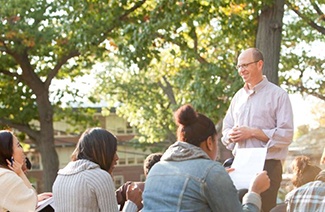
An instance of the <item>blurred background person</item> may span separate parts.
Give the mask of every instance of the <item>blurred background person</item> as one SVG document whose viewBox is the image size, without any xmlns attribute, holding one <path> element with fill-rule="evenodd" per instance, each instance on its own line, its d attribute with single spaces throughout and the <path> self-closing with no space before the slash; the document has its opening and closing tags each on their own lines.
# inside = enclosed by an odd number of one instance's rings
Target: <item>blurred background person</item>
<svg viewBox="0 0 325 212">
<path fill-rule="evenodd" d="M 293 173 L 292 183 L 295 187 L 299 187 L 309 182 L 313 181 L 318 174 L 321 170 L 321 168 L 311 163 L 311 159 L 309 157 L 305 156 L 301 155 L 303 156 L 298 156 L 292 161 L 291 165 Z"/>
<path fill-rule="evenodd" d="M 30 182 L 26 176 L 23 170 L 23 166 L 26 162 L 25 155 L 23 149 L 18 140 L 16 136 L 13 135 L 13 133 L 7 130 L 1 130 L 0 133 L 0 200 L 0 211 L 20 212 L 25 211 L 29 212 L 35 210 L 37 202 L 37 197 L 36 192 L 32 186 Z"/>
<path fill-rule="evenodd" d="M 285 202 L 287 205 L 287 211 L 293 212 L 294 211 L 318 212 L 325 211 L 325 171 L 320 171 L 315 178 L 315 179 L 296 188 L 290 192 L 286 195 Z M 297 180 L 300 182 L 305 182 L 306 178 L 304 176 L 302 180 Z M 313 174 L 315 173 L 314 171 Z"/>
<path fill-rule="evenodd" d="M 294 187 L 294 189 L 286 195 L 284 203 L 279 204 L 273 208 L 270 212 L 286 212 L 288 207 L 289 209 L 288 211 L 315 211 L 313 210 L 289 210 L 291 209 L 289 208 L 294 208 L 294 206 L 298 200 L 298 199 L 305 202 L 309 197 L 304 197 L 303 199 L 299 199 L 299 197 L 295 196 L 297 194 L 301 192 L 300 187 L 303 186 L 308 183 L 314 181 L 316 177 L 321 171 L 321 169 L 317 166 L 312 164 L 310 158 L 302 155 L 303 156 L 299 156 L 295 157 L 291 164 L 291 167 L 293 175 L 291 181 Z M 296 207 L 302 209 L 299 207 L 305 207 L 305 205 L 303 206 L 298 206 Z M 305 188 L 301 189 L 305 191 Z M 289 201 L 289 206 L 288 204 Z"/>
<path fill-rule="evenodd" d="M 120 205 L 120 210 L 122 210 L 127 199 L 126 195 L 127 187 L 133 183 L 134 184 L 140 189 L 143 191 L 144 190 L 145 182 L 136 182 L 128 181 L 121 186 L 115 191 L 118 204 Z M 162 155 L 162 153 L 153 153 L 149 155 L 148 155 L 145 160 L 143 166 L 144 174 L 146 178 L 151 168 L 158 162 L 159 162 Z M 142 207 L 138 209 L 141 210 L 142 208 Z"/>
</svg>

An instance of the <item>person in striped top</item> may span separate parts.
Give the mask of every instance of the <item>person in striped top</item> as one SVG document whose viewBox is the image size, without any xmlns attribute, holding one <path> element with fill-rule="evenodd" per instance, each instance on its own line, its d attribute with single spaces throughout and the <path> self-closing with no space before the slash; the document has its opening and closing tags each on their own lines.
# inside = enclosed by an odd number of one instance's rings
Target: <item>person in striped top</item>
<svg viewBox="0 0 325 212">
<path fill-rule="evenodd" d="M 68 163 L 66 167 L 58 171 L 58 175 L 53 185 L 53 194 L 55 211 L 70 212 L 92 212 L 96 211 L 113 212 L 119 211 L 117 201 L 115 195 L 115 188 L 111 174 L 119 158 L 116 152 L 117 150 L 117 141 L 116 137 L 105 129 L 97 128 L 89 128 L 81 136 L 71 157 L 72 161 Z M 138 188 L 129 186 L 127 190 L 127 201 L 122 211 L 135 212 L 141 207 L 142 195 L 142 191 Z"/>
</svg>

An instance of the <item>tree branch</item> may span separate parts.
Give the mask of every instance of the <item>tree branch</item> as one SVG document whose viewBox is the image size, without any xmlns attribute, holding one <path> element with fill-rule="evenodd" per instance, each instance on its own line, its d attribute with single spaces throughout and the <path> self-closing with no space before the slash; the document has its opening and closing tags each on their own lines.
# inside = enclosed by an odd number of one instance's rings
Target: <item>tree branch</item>
<svg viewBox="0 0 325 212">
<path fill-rule="evenodd" d="M 325 96 L 320 94 L 321 93 L 314 92 L 310 92 L 309 94 L 314 96 L 324 101 L 325 101 Z"/>
<path fill-rule="evenodd" d="M 194 33 L 194 38 L 192 38 L 194 41 L 194 50 L 196 58 L 201 64 L 205 64 L 209 63 L 204 59 L 206 58 L 201 57 L 198 52 L 198 41 L 197 36 L 195 31 Z M 179 42 L 175 42 L 177 41 L 174 39 L 165 39 L 167 38 L 163 35 L 158 33 L 155 33 L 155 37 L 160 38 L 177 45 L 180 46 L 181 46 L 183 45 Z M 190 50 L 192 50 L 191 48 Z"/>
<path fill-rule="evenodd" d="M 21 81 L 21 75 L 17 74 L 18 73 L 13 73 L 7 70 L 0 69 L 0 73 L 4 73 L 2 74 L 9 76 L 13 78 L 16 77 Z"/>
<path fill-rule="evenodd" d="M 99 42 L 100 43 L 104 41 L 107 37 L 108 34 L 115 28 L 116 28 L 121 21 L 125 21 L 126 20 L 128 15 L 135 11 L 137 9 L 141 7 L 146 1 L 147 0 L 143 0 L 141 1 L 137 1 L 139 2 L 135 3 L 133 7 L 128 10 L 126 10 L 126 12 L 120 16 L 117 17 L 110 28 L 107 29 L 105 33 L 104 31 L 102 38 Z"/>
<path fill-rule="evenodd" d="M 312 5 L 315 10 L 320 17 L 320 20 L 325 21 L 325 17 L 324 14 L 320 8 L 317 4 L 316 2 L 311 2 Z"/>
<path fill-rule="evenodd" d="M 123 16 L 118 17 L 119 20 L 125 20 L 125 19 L 129 14 L 133 12 L 137 9 L 141 7 L 146 1 L 147 0 L 143 0 L 141 1 L 137 1 L 139 2 L 135 3 L 133 7 L 126 11 L 127 12 L 122 15 Z"/>
<path fill-rule="evenodd" d="M 300 12 L 299 9 L 288 1 L 285 2 L 288 7 L 292 10 L 303 20 L 310 26 L 322 34 L 325 35 L 325 28 L 322 27 L 318 25 L 312 20 Z"/>
<path fill-rule="evenodd" d="M 165 76 L 163 76 L 163 80 L 166 84 L 166 86 L 165 86 L 159 81 L 158 80 L 158 84 L 162 89 L 167 96 L 171 104 L 175 105 L 177 104 L 176 99 L 174 95 L 173 90 L 171 85 Z"/>
<path fill-rule="evenodd" d="M 50 84 L 52 80 L 58 73 L 62 66 L 70 59 L 74 57 L 76 57 L 80 55 L 80 52 L 76 50 L 73 50 L 68 53 L 68 54 L 64 56 L 59 60 L 55 66 L 48 75 L 44 83 L 47 89 L 48 87 L 49 89 Z"/>
<path fill-rule="evenodd" d="M 20 131 L 21 132 L 25 132 L 29 137 L 35 141 L 38 141 L 40 136 L 40 133 L 38 131 L 31 129 L 29 125 L 25 124 L 20 124 L 16 123 L 4 118 L 0 118 L 0 124 L 10 126 L 8 127 L 14 128 Z"/>
<path fill-rule="evenodd" d="M 6 52 L 10 50 L 7 48 L 6 42 L 5 44 L 4 40 L 0 39 L 0 43 L 2 44 L 3 48 L 4 49 L 0 49 L 0 51 L 3 51 Z"/>
<path fill-rule="evenodd" d="M 36 96 L 40 95 L 45 92 L 43 85 L 43 81 L 40 78 L 35 72 L 34 68 L 31 64 L 29 59 L 27 47 L 24 50 L 18 53 L 19 52 L 14 52 L 10 55 L 14 58 L 21 68 L 22 70 L 21 79 L 27 86 L 31 88 L 36 95 Z"/>
<path fill-rule="evenodd" d="M 194 50 L 197 60 L 202 64 L 207 64 L 208 62 L 202 57 L 200 55 L 198 51 L 198 39 L 196 31 L 194 26 L 192 26 L 193 33 L 193 37 L 192 38 L 194 41 Z"/>
</svg>

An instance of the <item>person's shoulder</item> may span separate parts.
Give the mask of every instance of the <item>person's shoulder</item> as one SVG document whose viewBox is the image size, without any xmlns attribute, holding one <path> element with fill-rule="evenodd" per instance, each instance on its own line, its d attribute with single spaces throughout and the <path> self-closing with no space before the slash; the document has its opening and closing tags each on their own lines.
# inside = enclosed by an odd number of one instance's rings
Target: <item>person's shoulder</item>
<svg viewBox="0 0 325 212">
<path fill-rule="evenodd" d="M 231 181 L 230 177 L 225 168 L 225 167 L 222 166 L 222 164 L 216 161 L 212 161 L 211 159 L 211 163 L 207 166 L 206 167 L 207 179 L 214 180 L 217 178 L 220 179 L 217 181 L 221 182 L 222 181 L 226 184 L 230 182 Z"/>
<path fill-rule="evenodd" d="M 14 180 L 15 176 L 14 177 L 15 173 L 14 172 L 4 168 L 0 168 L 0 183 L 1 185 L 5 185 L 9 183 L 8 181 L 10 180 Z"/>
<path fill-rule="evenodd" d="M 225 169 L 220 162 L 211 160 L 206 160 L 205 163 L 206 163 L 205 166 L 206 167 L 209 169 L 210 169 L 210 171 L 214 172 L 223 173 L 227 173 Z"/>
<path fill-rule="evenodd" d="M 325 191 L 325 182 L 318 180 L 313 181 L 309 182 L 299 188 L 305 189 L 309 189 L 315 187 L 313 188 L 317 188 L 319 187 L 324 188 Z"/>
<path fill-rule="evenodd" d="M 6 177 L 4 176 L 6 176 L 11 179 L 19 178 L 19 177 L 15 172 L 5 168 L 0 168 L 0 176 Z"/>
<path fill-rule="evenodd" d="M 103 189 L 114 187 L 114 182 L 112 176 L 106 171 L 100 168 L 96 168 L 94 169 L 86 170 L 83 172 L 82 173 L 82 177 L 84 181 L 89 186 L 96 189 L 100 186 Z"/>
<path fill-rule="evenodd" d="M 5 175 L 3 174 L 8 174 L 8 173 L 13 171 L 10 170 L 5 168 L 1 168 L 0 166 L 0 176 Z"/>
<path fill-rule="evenodd" d="M 93 175 L 98 177 L 102 177 L 106 178 L 112 176 L 108 173 L 109 172 L 102 169 L 98 166 L 99 167 L 95 167 L 91 169 L 88 169 L 84 171 L 86 175 Z"/>
<path fill-rule="evenodd" d="M 121 185 L 116 191 L 117 192 L 119 192 L 126 193 L 127 187 L 133 183 L 132 181 L 127 181 L 127 182 Z"/>
<path fill-rule="evenodd" d="M 309 182 L 301 186 L 296 188 L 291 191 L 286 195 L 286 199 L 290 199 L 295 197 L 298 194 L 303 194 L 307 191 L 311 191 L 313 188 L 317 188 L 321 183 L 321 187 L 324 187 L 325 183 L 324 183 L 320 181 L 312 181 L 310 182 Z"/>
<path fill-rule="evenodd" d="M 235 95 L 239 95 L 240 93 L 245 92 L 245 87 L 241 87 L 240 89 L 236 91 Z"/>
<path fill-rule="evenodd" d="M 278 85 L 271 82 L 268 82 L 267 84 L 268 88 L 272 88 L 275 92 L 276 91 L 280 93 L 284 93 L 287 94 L 287 93 L 283 88 Z"/>
<path fill-rule="evenodd" d="M 233 100 L 237 98 L 239 98 L 244 94 L 242 93 L 246 93 L 245 89 L 243 88 L 245 87 L 243 87 L 239 89 L 234 95 L 232 99 Z"/>
<path fill-rule="evenodd" d="M 285 99 L 289 98 L 289 94 L 281 87 L 271 82 L 268 82 L 268 85 L 265 87 L 268 93 L 272 96 L 274 97 L 272 98 L 285 98 Z"/>
<path fill-rule="evenodd" d="M 294 189 L 288 192 L 285 196 L 285 202 L 290 201 L 288 200 L 292 199 L 296 192 L 297 193 L 298 192 L 298 188 L 294 188 Z"/>
<path fill-rule="evenodd" d="M 202 156 L 200 157 L 194 158 L 190 160 L 186 160 L 185 162 L 190 164 L 194 164 L 194 163 L 203 165 L 203 167 L 209 166 L 210 167 L 217 167 L 215 168 L 221 167 L 223 168 L 222 164 L 218 161 L 211 160 L 211 159 L 207 157 L 209 156 L 204 157 L 206 156 Z"/>
<path fill-rule="evenodd" d="M 19 185 L 21 183 L 23 183 L 22 179 L 14 172 L 10 170 L 1 168 L 3 169 L 1 170 L 0 171 L 0 181 L 1 189 L 5 190 L 11 187 L 13 187 Z"/>
</svg>

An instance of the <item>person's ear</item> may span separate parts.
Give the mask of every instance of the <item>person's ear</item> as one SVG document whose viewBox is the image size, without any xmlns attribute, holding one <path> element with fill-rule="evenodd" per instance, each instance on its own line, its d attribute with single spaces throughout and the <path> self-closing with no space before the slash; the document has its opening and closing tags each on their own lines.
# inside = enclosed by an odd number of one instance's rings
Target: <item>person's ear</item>
<svg viewBox="0 0 325 212">
<path fill-rule="evenodd" d="M 257 64 L 262 70 L 264 63 L 264 61 L 263 60 L 259 60 L 257 63 Z"/>
<path fill-rule="evenodd" d="M 214 142 L 212 136 L 209 136 L 207 139 L 206 143 L 207 147 L 208 150 L 212 151 L 213 149 Z"/>
</svg>

